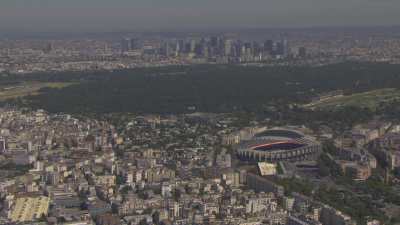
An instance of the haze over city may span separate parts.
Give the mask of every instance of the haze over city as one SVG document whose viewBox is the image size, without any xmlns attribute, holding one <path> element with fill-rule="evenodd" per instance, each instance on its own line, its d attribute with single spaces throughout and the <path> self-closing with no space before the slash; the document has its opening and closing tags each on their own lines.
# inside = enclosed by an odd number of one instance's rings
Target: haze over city
<svg viewBox="0 0 400 225">
<path fill-rule="evenodd" d="M 194 28 L 236 28 L 255 27 L 259 28 L 274 27 L 302 27 L 325 26 L 371 26 L 382 25 L 386 26 L 397 25 L 400 20 L 400 2 L 395 0 L 337 0 L 333 1 L 323 0 L 206 0 L 199 1 L 195 0 L 115 0 L 111 1 L 107 0 L 2 0 L 0 4 L 0 29 L 35 31 L 110 31 L 125 29 L 171 29 Z"/>
</svg>

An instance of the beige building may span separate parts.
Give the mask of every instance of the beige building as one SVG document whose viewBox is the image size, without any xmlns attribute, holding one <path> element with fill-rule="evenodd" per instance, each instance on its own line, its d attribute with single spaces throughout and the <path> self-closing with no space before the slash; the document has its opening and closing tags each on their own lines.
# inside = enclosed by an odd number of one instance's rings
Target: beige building
<svg viewBox="0 0 400 225">
<path fill-rule="evenodd" d="M 368 179 L 371 175 L 371 169 L 369 165 L 363 165 L 356 162 L 350 161 L 346 161 L 338 160 L 336 161 L 341 168 L 344 174 L 348 176 L 352 179 L 358 181 L 363 181 Z"/>
<path fill-rule="evenodd" d="M 261 176 L 265 176 L 276 175 L 277 171 L 277 165 L 272 163 L 263 162 L 259 162 L 258 165 L 258 167 L 260 171 Z"/>
<path fill-rule="evenodd" d="M 21 222 L 32 221 L 36 219 L 38 219 L 42 217 L 42 215 L 47 215 L 49 206 L 50 199 L 49 198 L 44 196 L 39 196 L 41 197 L 28 197 L 18 198 L 15 205 L 14 209 L 11 213 L 10 217 L 11 221 L 16 222 Z"/>
<path fill-rule="evenodd" d="M 96 184 L 102 186 L 106 186 L 108 187 L 116 185 L 116 177 L 113 175 L 104 175 L 102 176 L 97 176 L 95 180 L 96 180 Z"/>
<path fill-rule="evenodd" d="M 145 170 L 145 177 L 147 181 L 151 183 L 154 182 L 159 182 L 163 180 L 166 180 L 175 178 L 175 171 L 169 169 L 163 168 L 153 168 Z"/>
</svg>

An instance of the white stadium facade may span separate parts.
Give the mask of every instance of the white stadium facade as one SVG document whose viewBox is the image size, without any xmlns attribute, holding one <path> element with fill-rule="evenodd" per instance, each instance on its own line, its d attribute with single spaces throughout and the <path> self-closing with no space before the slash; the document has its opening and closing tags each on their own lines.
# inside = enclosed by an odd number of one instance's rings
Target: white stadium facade
<svg viewBox="0 0 400 225">
<path fill-rule="evenodd" d="M 321 153 L 321 144 L 311 137 L 303 134 L 302 132 L 295 130 L 277 128 L 268 130 L 255 134 L 251 140 L 242 142 L 238 145 L 237 152 L 238 158 L 245 161 L 262 162 L 275 162 L 286 161 L 295 162 L 315 159 Z"/>
</svg>

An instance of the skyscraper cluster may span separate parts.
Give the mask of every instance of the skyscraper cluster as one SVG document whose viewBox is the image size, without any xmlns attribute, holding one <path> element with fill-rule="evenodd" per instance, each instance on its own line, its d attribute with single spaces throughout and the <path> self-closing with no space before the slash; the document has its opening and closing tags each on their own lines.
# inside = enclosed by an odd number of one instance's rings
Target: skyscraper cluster
<svg viewBox="0 0 400 225">
<path fill-rule="evenodd" d="M 123 38 L 121 42 L 121 50 L 122 52 L 126 52 L 134 50 L 137 50 L 141 48 L 141 45 L 139 39 L 135 38 Z"/>
<path fill-rule="evenodd" d="M 183 39 L 161 40 L 158 48 L 152 49 L 154 51 L 149 51 L 146 48 L 146 53 L 150 52 L 165 57 L 179 57 L 200 58 L 208 60 L 206 61 L 227 62 L 243 62 L 262 61 L 268 59 L 285 59 L 291 56 L 288 40 L 284 39 L 277 41 L 271 40 L 267 40 L 263 43 L 252 41 L 245 41 L 238 39 L 232 39 L 220 36 L 214 36 L 212 37 L 193 38 Z M 123 39 L 121 45 L 121 51 L 126 52 L 140 49 L 141 47 L 138 39 Z M 305 50 L 303 47 L 302 51 L 305 58 Z"/>
</svg>

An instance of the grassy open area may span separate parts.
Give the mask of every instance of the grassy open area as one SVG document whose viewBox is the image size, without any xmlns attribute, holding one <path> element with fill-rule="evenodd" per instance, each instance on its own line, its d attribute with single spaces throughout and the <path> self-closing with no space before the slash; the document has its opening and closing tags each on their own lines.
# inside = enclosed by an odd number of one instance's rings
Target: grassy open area
<svg viewBox="0 0 400 225">
<path fill-rule="evenodd" d="M 336 107 L 355 106 L 362 107 L 366 107 L 374 110 L 380 103 L 400 99 L 400 90 L 392 88 L 384 88 L 386 89 L 381 89 L 350 95 L 338 97 L 334 97 L 334 98 L 316 102 L 309 104 L 305 105 L 306 108 L 317 109 L 331 109 Z"/>
<path fill-rule="evenodd" d="M 31 95 L 35 95 L 39 94 L 39 90 L 43 88 L 63 88 L 71 85 L 75 83 L 72 82 L 24 82 L 13 85 L 0 86 L 0 101 L 5 100 Z"/>
</svg>

